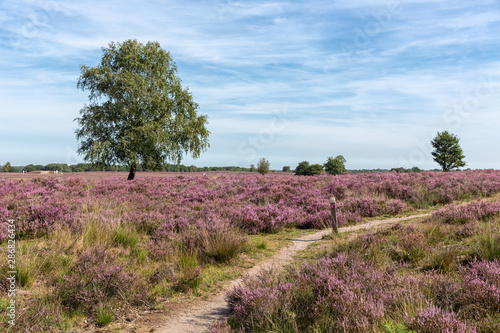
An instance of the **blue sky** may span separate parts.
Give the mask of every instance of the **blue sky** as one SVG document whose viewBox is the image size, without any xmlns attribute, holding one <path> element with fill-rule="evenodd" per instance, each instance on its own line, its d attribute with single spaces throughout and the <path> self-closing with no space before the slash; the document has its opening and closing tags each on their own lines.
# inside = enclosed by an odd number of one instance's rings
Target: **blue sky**
<svg viewBox="0 0 500 333">
<path fill-rule="evenodd" d="M 293 168 L 302 160 L 323 164 L 327 157 L 341 154 L 347 159 L 347 168 L 438 167 L 432 160 L 430 141 L 438 131 L 447 130 L 459 136 L 469 168 L 500 168 L 500 2 L 491 0 L 464 1 L 402 0 L 377 1 L 373 0 L 249 1 L 126 1 L 0 0 L 0 164 L 10 161 L 14 165 L 83 162 L 82 156 L 76 155 L 75 120 L 87 99 L 87 93 L 76 89 L 80 65 L 96 66 L 107 43 L 135 39 L 141 42 L 157 41 L 170 52 L 179 69 L 178 74 L 200 106 L 199 113 L 208 115 L 211 147 L 196 161 L 187 156 L 182 164 L 202 166 L 238 165 L 247 167 L 265 156 L 276 170 L 287 164 Z"/>
</svg>

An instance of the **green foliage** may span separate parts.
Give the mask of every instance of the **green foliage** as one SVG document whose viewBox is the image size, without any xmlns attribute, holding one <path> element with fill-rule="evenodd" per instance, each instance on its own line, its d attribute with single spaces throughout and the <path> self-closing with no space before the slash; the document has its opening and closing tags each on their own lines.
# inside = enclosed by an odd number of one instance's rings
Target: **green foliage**
<svg viewBox="0 0 500 333">
<path fill-rule="evenodd" d="M 303 161 L 299 163 L 295 170 L 295 174 L 298 175 L 310 175 L 310 165 L 308 161 Z"/>
<path fill-rule="evenodd" d="M 37 170 L 42 170 L 44 166 L 40 165 L 29 164 L 24 167 L 24 170 L 27 172 L 29 172 Z"/>
<path fill-rule="evenodd" d="M 255 172 L 256 170 L 255 166 L 256 165 L 252 164 L 250 166 L 250 172 Z"/>
<path fill-rule="evenodd" d="M 319 164 L 314 164 L 310 166 L 310 174 L 312 175 L 316 175 L 321 173 L 325 171 L 324 170 L 323 165 Z"/>
<path fill-rule="evenodd" d="M 442 249 L 437 249 L 430 253 L 426 259 L 426 261 L 423 266 L 423 270 L 431 270 L 444 272 L 448 272 L 455 268 L 457 260 L 458 254 L 457 250 L 454 248 L 440 248 Z"/>
<path fill-rule="evenodd" d="M 174 290 L 179 291 L 186 291 L 190 289 L 197 289 L 201 282 L 200 272 L 200 268 L 198 263 L 197 254 L 194 252 L 183 252 L 180 256 L 178 266 L 178 278 L 176 283 L 174 286 Z"/>
<path fill-rule="evenodd" d="M 113 314 L 112 310 L 105 306 L 100 305 L 97 309 L 96 317 L 96 321 L 99 326 L 105 326 L 109 324 L 114 321 L 115 317 L 114 312 Z"/>
<path fill-rule="evenodd" d="M 32 285 L 34 280 L 35 264 L 36 258 L 29 260 L 18 260 L 16 263 L 16 271 L 15 275 L 16 281 L 18 285 L 24 288 L 28 288 Z"/>
<path fill-rule="evenodd" d="M 383 328 L 385 333 L 416 333 L 416 331 L 411 330 L 407 328 L 404 324 L 405 323 L 395 323 L 391 321 L 388 322 L 382 325 Z"/>
<path fill-rule="evenodd" d="M 261 250 L 265 250 L 267 248 L 267 244 L 265 240 L 261 241 L 261 242 L 257 244 L 257 248 Z"/>
<path fill-rule="evenodd" d="M 119 245 L 121 245 L 125 247 L 129 247 L 132 249 L 134 249 L 138 243 L 139 239 L 139 236 L 136 231 L 135 231 L 123 226 L 120 226 L 113 230 L 113 234 L 112 238 L 114 242 L 114 244 Z"/>
<path fill-rule="evenodd" d="M 52 163 L 47 165 L 42 169 L 45 170 L 53 171 L 66 172 L 70 172 L 72 171 L 70 167 L 66 164 L 60 163 Z"/>
<path fill-rule="evenodd" d="M 333 175 L 337 175 L 342 174 L 346 172 L 345 164 L 346 162 L 345 158 L 341 155 L 339 155 L 334 158 L 332 157 L 328 157 L 326 163 L 325 161 L 324 167 L 326 172 Z"/>
<path fill-rule="evenodd" d="M 141 164 L 145 168 L 151 170 L 161 170 L 167 159 L 179 163 L 185 153 L 191 153 L 195 159 L 209 146 L 208 141 L 209 132 L 206 128 L 207 116 L 197 116 L 198 104 L 194 102 L 188 89 L 181 86 L 181 81 L 177 75 L 177 68 L 169 53 L 161 48 L 159 42 L 149 42 L 145 45 L 135 40 L 128 40 L 122 43 L 110 43 L 108 48 L 103 48 L 103 54 L 100 64 L 95 67 L 81 66 L 81 75 L 78 80 L 78 88 L 89 91 L 90 103 L 80 110 L 80 117 L 76 119 L 79 125 L 76 134 L 79 144 L 78 152 L 84 154 L 84 158 L 100 168 L 115 164 L 127 164 L 130 168 L 129 180 L 134 178 L 137 165 Z"/>
<path fill-rule="evenodd" d="M 283 166 L 282 172 L 291 172 L 291 170 L 290 166 Z"/>
<path fill-rule="evenodd" d="M 474 256 L 479 259 L 483 259 L 487 260 L 492 261 L 496 259 L 500 259 L 500 236 L 498 228 L 490 223 L 487 223 L 481 227 L 475 237 L 474 252 Z"/>
<path fill-rule="evenodd" d="M 393 168 L 389 171 L 394 171 L 398 173 L 406 173 L 419 172 L 423 171 L 421 169 L 415 166 L 410 169 L 406 169 L 402 167 L 394 168 Z"/>
<path fill-rule="evenodd" d="M 196 242 L 201 247 L 202 251 L 199 253 L 201 258 L 209 262 L 215 261 L 216 262 L 227 262 L 236 257 L 243 249 L 246 244 L 246 239 L 237 228 L 226 226 L 220 226 L 209 229 L 205 228 L 200 228 L 195 232 L 197 240 Z"/>
<path fill-rule="evenodd" d="M 2 171 L 5 172 L 14 172 L 16 171 L 14 167 L 12 166 L 11 166 L 10 162 L 5 162 L 7 163 L 3 166 Z"/>
<path fill-rule="evenodd" d="M 107 171 L 129 171 L 129 167 L 126 165 L 113 164 L 104 167 L 95 165 L 91 163 L 80 163 L 68 166 L 67 164 L 59 163 L 52 163 L 45 165 L 38 165 L 30 164 L 23 167 L 12 167 L 11 172 L 26 170 L 24 171 L 29 172 L 39 170 L 54 171 L 56 170 L 64 172 L 84 172 Z M 255 171 L 255 166 L 252 164 L 251 168 L 247 168 L 236 166 L 213 166 L 197 167 L 194 165 L 188 166 L 181 164 L 176 164 L 164 163 L 160 169 L 148 169 L 140 165 L 136 165 L 136 171 L 151 171 L 182 172 L 220 171 L 233 171 L 237 172 L 246 171 Z"/>
<path fill-rule="evenodd" d="M 434 151 L 432 153 L 435 162 L 436 162 L 441 166 L 443 171 L 449 171 L 453 169 L 465 166 L 467 164 L 463 161 L 464 157 L 462 149 L 459 144 L 459 138 L 455 135 L 451 134 L 447 131 L 443 132 L 438 132 L 435 138 L 431 141 L 431 145 L 434 147 Z"/>
<path fill-rule="evenodd" d="M 298 165 L 295 170 L 295 174 L 298 175 L 314 175 L 319 174 L 324 171 L 323 166 L 319 164 L 310 165 L 308 161 L 303 161 L 298 164 Z"/>
<path fill-rule="evenodd" d="M 263 175 L 264 175 L 270 171 L 270 162 L 264 158 L 261 158 L 257 166 L 257 172 L 258 172 Z"/>
</svg>

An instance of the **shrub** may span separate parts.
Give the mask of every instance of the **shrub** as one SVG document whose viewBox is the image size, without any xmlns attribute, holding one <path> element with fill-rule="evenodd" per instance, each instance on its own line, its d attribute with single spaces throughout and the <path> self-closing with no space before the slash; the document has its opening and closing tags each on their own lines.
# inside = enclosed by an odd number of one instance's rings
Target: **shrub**
<svg viewBox="0 0 500 333">
<path fill-rule="evenodd" d="M 500 211 L 500 202 L 476 201 L 463 205 L 457 206 L 453 205 L 449 205 L 437 211 L 432 214 L 432 220 L 440 223 L 449 224 L 467 224 L 481 220 L 486 221 L 497 215 Z"/>
<path fill-rule="evenodd" d="M 370 198 L 356 198 L 352 197 L 354 198 L 349 198 L 342 201 L 339 205 L 339 210 L 342 212 L 357 212 L 363 217 L 371 217 L 378 216 L 382 213 L 382 208 L 378 201 L 378 200 Z"/>
<path fill-rule="evenodd" d="M 270 165 L 269 161 L 264 158 L 261 158 L 257 166 L 257 172 L 258 172 L 263 175 L 264 175 L 270 171 Z"/>
<path fill-rule="evenodd" d="M 461 283 L 462 291 L 457 297 L 455 306 L 460 309 L 460 312 L 467 313 L 471 313 L 471 316 L 483 315 L 486 313 L 494 314 L 500 312 L 500 261 L 496 260 L 492 261 L 482 261 L 474 260 L 469 266 L 461 267 L 458 271 L 463 278 Z"/>
<path fill-rule="evenodd" d="M 297 217 L 297 210 L 276 204 L 269 204 L 262 206 L 245 206 L 238 210 L 231 212 L 232 216 L 230 218 L 239 228 L 251 234 L 256 234 L 260 232 L 273 233 L 282 229 Z"/>
<path fill-rule="evenodd" d="M 310 175 L 310 163 L 307 161 L 301 161 L 295 169 L 295 175 Z"/>
<path fill-rule="evenodd" d="M 295 170 L 295 175 L 304 175 L 306 176 L 317 175 L 323 172 L 324 171 L 323 167 L 324 166 L 320 164 L 316 164 L 310 165 L 308 161 L 304 161 L 299 163 Z"/>
<path fill-rule="evenodd" d="M 63 305 L 72 310 L 81 308 L 89 312 L 95 312 L 98 306 L 108 302 L 115 302 L 119 304 L 126 302 L 130 304 L 137 305 L 143 304 L 148 299 L 148 293 L 145 284 L 141 278 L 132 272 L 128 272 L 123 264 L 118 261 L 115 255 L 111 254 L 106 247 L 93 247 L 79 255 L 70 273 L 61 280 L 56 287 L 57 293 L 61 299 Z"/>
<path fill-rule="evenodd" d="M 70 210 L 65 203 L 58 203 L 46 204 L 38 206 L 32 206 L 28 207 L 28 215 L 25 219 L 21 219 L 18 223 L 19 235 L 23 237 L 39 237 L 44 235 L 51 231 L 53 231 L 55 227 L 62 225 L 72 225 L 74 217 L 70 212 Z"/>
<path fill-rule="evenodd" d="M 400 200 L 395 199 L 393 200 L 389 200 L 385 202 L 385 206 L 383 209 L 386 214 L 392 215 L 396 215 L 406 210 L 411 210 L 411 207 L 408 207 L 408 205 Z"/>
<path fill-rule="evenodd" d="M 479 322 L 493 315 L 497 315 L 500 310 L 500 262 L 497 260 L 491 261 L 484 261 L 474 260 L 469 265 L 458 267 L 458 275 L 443 275 L 435 273 L 431 273 L 425 278 L 428 282 L 431 294 L 432 300 L 435 304 L 446 311 L 452 311 L 464 318 L 475 320 Z"/>
<path fill-rule="evenodd" d="M 413 225 L 409 225 L 399 230 L 398 234 L 397 243 L 397 247 L 393 253 L 393 258 L 398 261 L 402 261 L 411 263 L 415 264 L 421 259 L 425 257 L 426 252 L 428 249 L 424 233 Z"/>
<path fill-rule="evenodd" d="M 417 281 L 412 278 L 395 275 L 393 271 L 378 270 L 376 267 L 354 257 L 341 254 L 334 258 L 325 258 L 305 264 L 298 268 L 289 267 L 282 275 L 272 271 L 265 271 L 255 278 L 247 278 L 242 286 L 237 287 L 229 293 L 228 302 L 232 310 L 232 315 L 229 320 L 233 328 L 240 328 L 251 331 L 321 331 L 326 330 L 348 332 L 360 332 L 373 330 L 380 325 L 384 314 L 396 314 L 405 304 L 418 303 L 422 298 L 416 286 Z"/>
<path fill-rule="evenodd" d="M 325 163 L 324 166 L 326 172 L 333 175 L 338 175 L 343 173 L 346 172 L 345 164 L 346 162 L 345 158 L 341 155 L 339 155 L 334 158 L 330 156 Z"/>
<path fill-rule="evenodd" d="M 420 311 L 412 318 L 407 318 L 404 323 L 411 329 L 415 330 L 420 333 L 473 333 L 477 332 L 475 327 L 470 326 L 458 319 L 454 313 L 445 312 L 439 308 L 434 306 L 430 306 Z"/>
<path fill-rule="evenodd" d="M 38 298 L 32 298 L 23 306 L 18 306 L 15 330 L 19 332 L 53 332 L 57 329 L 64 331 L 67 325 L 65 322 L 63 314 L 63 309 L 58 299 Z"/>
<path fill-rule="evenodd" d="M 323 172 L 324 172 L 324 170 L 323 165 L 319 164 L 314 164 L 310 166 L 310 171 L 308 172 L 312 175 L 317 175 Z"/>
<path fill-rule="evenodd" d="M 241 252 L 246 243 L 246 239 L 238 230 L 231 226 L 227 220 L 213 219 L 212 220 L 204 221 L 196 226 L 196 243 L 198 247 L 199 245 L 201 256 L 206 259 L 221 262 L 225 262 L 237 256 L 238 253 Z"/>
</svg>

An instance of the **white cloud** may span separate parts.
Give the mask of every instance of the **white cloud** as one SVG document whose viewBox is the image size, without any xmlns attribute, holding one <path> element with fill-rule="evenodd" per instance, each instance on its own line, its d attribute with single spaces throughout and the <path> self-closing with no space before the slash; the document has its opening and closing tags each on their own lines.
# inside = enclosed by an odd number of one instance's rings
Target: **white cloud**
<svg viewBox="0 0 500 333">
<path fill-rule="evenodd" d="M 240 159 L 245 166 L 250 163 L 238 151 L 239 144 L 269 128 L 274 113 L 285 110 L 286 128 L 272 135 L 274 140 L 256 153 L 277 158 L 274 162 L 290 165 L 307 157 L 318 162 L 337 150 L 329 146 L 341 143 L 345 150 L 341 152 L 357 168 L 377 166 L 396 167 L 400 156 L 407 156 L 419 146 L 415 142 L 429 142 L 435 127 L 451 126 L 466 137 L 475 137 L 469 148 L 482 157 L 490 142 L 500 139 L 497 129 L 500 119 L 495 115 L 498 93 L 482 101 L 469 118 L 446 113 L 454 104 L 465 102 L 478 81 L 486 75 L 500 76 L 499 63 L 495 57 L 500 45 L 496 33 L 500 24 L 500 8 L 495 1 L 449 2 L 434 0 L 394 0 L 401 5 L 391 14 L 390 21 L 379 30 L 369 35 L 365 46 L 355 35 L 374 22 L 377 14 L 388 13 L 388 1 L 335 1 L 317 0 L 306 3 L 291 1 L 186 1 L 100 1 L 66 2 L 52 0 L 47 2 L 29 1 L 3 2 L 4 11 L 0 13 L 0 104 L 5 111 L 0 116 L 0 130 L 6 130 L 14 138 L 33 134 L 38 138 L 47 137 L 47 147 L 59 140 L 76 147 L 73 119 L 86 101 L 86 93 L 75 90 L 80 64 L 95 65 L 99 60 L 102 47 L 113 41 L 135 38 L 143 42 L 155 39 L 172 54 L 179 67 L 179 74 L 200 106 L 200 112 L 209 115 L 212 147 L 200 161 L 216 165 Z M 26 28 L 34 23 L 34 34 L 26 34 Z M 492 137 L 481 141 L 482 133 L 489 133 Z M 47 148 L 47 154 L 53 155 L 56 150 Z M 423 165 L 433 167 L 427 158 Z"/>
</svg>

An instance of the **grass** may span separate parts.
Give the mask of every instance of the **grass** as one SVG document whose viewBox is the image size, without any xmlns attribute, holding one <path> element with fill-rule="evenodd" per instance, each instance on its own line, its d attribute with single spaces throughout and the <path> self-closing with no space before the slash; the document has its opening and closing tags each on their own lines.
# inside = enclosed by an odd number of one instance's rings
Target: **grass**
<svg viewBox="0 0 500 333">
<path fill-rule="evenodd" d="M 113 322 L 115 319 L 115 315 L 112 310 L 105 306 L 100 305 L 97 309 L 96 317 L 96 321 L 97 325 L 102 326 L 106 326 Z"/>
<path fill-rule="evenodd" d="M 196 291 L 201 282 L 201 279 L 199 275 L 200 268 L 198 262 L 197 254 L 193 252 L 183 252 L 180 256 L 178 266 L 178 271 L 179 277 L 177 278 L 177 282 L 174 286 L 174 290 L 182 292 L 192 289 L 196 292 Z"/>
<path fill-rule="evenodd" d="M 0 297 L 0 312 L 7 313 L 7 308 L 9 305 L 9 301 L 11 301 L 7 298 Z"/>
<path fill-rule="evenodd" d="M 476 256 L 481 259 L 492 260 L 496 259 L 500 259 L 500 236 L 498 226 L 488 222 L 484 224 L 480 227 L 474 240 L 474 244 L 473 246 Z"/>
<path fill-rule="evenodd" d="M 265 241 L 263 241 L 259 243 L 256 246 L 256 248 L 260 250 L 264 250 L 267 249 L 267 242 Z"/>
<path fill-rule="evenodd" d="M 226 229 L 217 229 L 211 232 L 204 230 L 200 230 L 199 234 L 204 252 L 204 256 L 210 261 L 223 262 L 227 262 L 236 257 L 241 251 L 245 245 L 246 239 L 244 235 L 239 231 L 233 228 Z"/>
<path fill-rule="evenodd" d="M 402 323 L 398 322 L 388 321 L 382 325 L 383 332 L 386 333 L 416 333 L 416 331 L 410 330 Z"/>
<path fill-rule="evenodd" d="M 225 282 L 234 280 L 241 277 L 243 270 L 238 268 L 231 264 L 225 263 L 214 263 L 206 265 L 200 274 L 201 282 L 198 288 L 199 295 L 205 298 L 213 294 L 218 292 L 224 286 Z"/>
<path fill-rule="evenodd" d="M 115 246 L 122 246 L 126 248 L 135 249 L 139 241 L 140 236 L 135 230 L 131 230 L 131 228 L 121 225 L 112 231 L 112 235 L 111 237 Z"/>
</svg>

